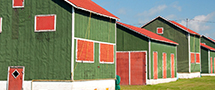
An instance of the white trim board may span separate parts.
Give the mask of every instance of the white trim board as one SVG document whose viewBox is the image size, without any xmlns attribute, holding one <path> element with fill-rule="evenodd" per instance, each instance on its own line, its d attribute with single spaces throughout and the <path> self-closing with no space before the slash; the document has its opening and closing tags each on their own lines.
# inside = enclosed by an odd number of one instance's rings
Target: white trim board
<svg viewBox="0 0 215 90">
<path fill-rule="evenodd" d="M 74 45 L 75 39 L 74 40 L 75 26 L 75 10 L 73 6 L 72 9 L 72 32 L 71 45 L 72 43 L 71 48 L 71 80 L 74 80 L 74 50 L 75 48 L 74 47 L 75 43 Z"/>
<path fill-rule="evenodd" d="M 98 41 L 87 39 L 75 37 L 73 38 L 76 39 L 88 41 L 96 43 L 101 43 L 113 45 L 116 45 L 116 43 L 110 43 L 106 42 Z"/>
</svg>

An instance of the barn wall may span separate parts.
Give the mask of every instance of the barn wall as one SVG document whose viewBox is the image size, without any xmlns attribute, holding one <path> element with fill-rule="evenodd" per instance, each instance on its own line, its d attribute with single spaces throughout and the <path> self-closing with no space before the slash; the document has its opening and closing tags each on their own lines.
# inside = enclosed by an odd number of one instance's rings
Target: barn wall
<svg viewBox="0 0 215 90">
<path fill-rule="evenodd" d="M 115 20 L 108 18 L 103 17 L 93 14 L 89 15 L 91 14 L 88 12 L 83 11 L 78 9 L 75 9 L 75 37 L 87 39 L 98 41 L 113 43 L 115 43 Z"/>
<path fill-rule="evenodd" d="M 163 27 L 164 29 L 164 33 L 160 35 L 167 38 L 180 44 L 177 47 L 177 64 L 178 72 L 189 72 L 189 58 L 188 47 L 188 43 L 187 32 L 184 31 L 175 26 L 164 20 L 160 18 L 157 19 L 143 27 L 144 28 L 153 32 L 156 33 L 157 26 L 158 27 Z"/>
<path fill-rule="evenodd" d="M 141 35 L 127 29 L 119 25 L 117 25 L 117 51 L 139 51 L 148 50 L 148 39 L 145 37 L 144 37 Z"/>
<path fill-rule="evenodd" d="M 200 37 L 198 36 L 190 35 L 190 52 L 195 53 L 200 53 Z M 196 57 L 195 59 L 195 63 L 191 63 L 191 72 L 200 72 L 200 67 L 201 69 L 200 64 L 201 63 L 196 63 Z"/>
<path fill-rule="evenodd" d="M 111 20 L 108 18 L 106 18 L 92 14 L 90 16 L 90 13 L 82 11 L 78 9 L 75 9 L 75 38 L 79 38 L 84 39 L 96 41 L 94 43 L 94 62 L 92 63 L 88 63 L 76 62 L 76 50 L 77 52 L 76 47 L 77 39 L 75 39 L 74 62 L 74 80 L 78 80 L 95 79 L 114 79 L 115 77 L 115 64 L 116 57 L 115 35 L 115 20 Z M 103 64 L 99 62 L 100 54 L 99 49 L 100 51 L 100 43 L 109 43 L 113 45 L 114 45 L 114 63 L 112 64 Z"/>
<path fill-rule="evenodd" d="M 163 59 L 162 54 L 165 53 L 167 54 L 167 65 L 166 63 L 167 67 L 167 78 L 171 78 L 171 54 L 174 54 L 174 58 L 175 64 L 174 63 L 175 69 L 174 67 L 175 71 L 174 69 L 175 73 L 175 77 L 177 77 L 176 70 L 177 72 L 177 59 L 176 48 L 177 50 L 176 46 L 163 43 L 154 41 L 152 41 L 151 44 L 151 68 L 150 66 L 151 72 L 151 79 L 153 79 L 153 74 L 154 76 L 153 71 L 153 53 L 154 51 L 158 53 L 158 79 L 164 78 L 163 77 L 163 62 L 162 64 Z"/>
<path fill-rule="evenodd" d="M 206 49 L 203 47 L 201 47 L 201 73 L 209 73 L 208 70 L 209 72 L 209 67 L 208 66 L 209 62 L 208 58 L 209 60 L 208 55 L 208 49 Z"/>
<path fill-rule="evenodd" d="M 72 15 L 71 11 L 72 11 L 71 5 L 67 4 L 64 0 L 25 0 L 25 7 L 22 9 L 12 9 L 12 0 L 0 0 L 0 15 L 3 19 L 3 30 L 0 36 L 0 80 L 6 80 L 8 72 L 8 66 L 25 66 L 25 80 L 40 79 L 45 79 L 52 80 L 50 79 L 65 80 L 70 80 L 71 68 L 71 29 Z M 56 32 L 46 32 L 34 33 L 34 19 L 35 15 L 42 15 L 45 14 L 56 14 L 57 18 L 56 27 Z"/>
</svg>

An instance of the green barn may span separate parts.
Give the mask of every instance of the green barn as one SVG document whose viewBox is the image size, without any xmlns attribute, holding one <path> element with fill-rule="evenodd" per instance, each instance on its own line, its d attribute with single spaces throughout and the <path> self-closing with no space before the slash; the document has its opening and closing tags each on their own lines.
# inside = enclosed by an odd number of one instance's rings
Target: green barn
<svg viewBox="0 0 215 90">
<path fill-rule="evenodd" d="M 177 48 L 178 43 L 172 41 L 168 39 L 158 35 L 148 30 L 133 26 L 119 22 L 117 22 L 117 75 L 121 76 L 121 80 L 120 84 L 123 85 L 146 85 L 162 83 L 173 81 L 176 81 L 177 79 Z"/>
<path fill-rule="evenodd" d="M 201 36 L 197 33 L 174 21 L 168 20 L 160 16 L 156 17 L 156 18 L 142 26 L 142 28 L 144 28 L 158 34 L 159 35 L 167 38 L 175 42 L 179 43 L 178 47 L 177 48 L 177 67 L 178 77 L 181 78 L 189 78 L 200 77 L 201 66 L 200 51 L 200 38 Z"/>
<path fill-rule="evenodd" d="M 0 90 L 5 90 L 10 86 L 10 82 L 7 84 L 11 76 L 23 78 L 24 80 L 21 85 L 24 90 L 69 90 L 73 89 L 82 90 L 90 89 L 91 90 L 98 89 L 115 90 L 116 62 L 116 20 L 120 19 L 97 4 L 90 0 L 0 0 L 0 39 L 0 81 Z M 23 75 L 16 67 L 14 72 L 10 70 L 11 66 L 21 66 L 23 69 Z"/>
<path fill-rule="evenodd" d="M 214 75 L 215 71 L 215 40 L 214 40 L 211 38 L 203 35 L 201 38 L 201 75 L 204 76 L 215 76 L 215 73 Z"/>
</svg>

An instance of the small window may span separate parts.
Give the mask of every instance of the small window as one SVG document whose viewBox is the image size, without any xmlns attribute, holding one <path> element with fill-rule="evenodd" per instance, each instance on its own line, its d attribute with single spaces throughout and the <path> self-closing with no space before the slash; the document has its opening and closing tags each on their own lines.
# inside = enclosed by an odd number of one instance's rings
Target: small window
<svg viewBox="0 0 215 90">
<path fill-rule="evenodd" d="M 200 63 L 200 53 L 196 53 L 196 63 Z"/>
<path fill-rule="evenodd" d="M 79 40 L 77 40 L 77 50 L 76 48 L 77 52 L 77 60 L 75 61 L 80 62 L 84 62 L 93 63 L 94 61 L 94 43 L 89 41 Z"/>
<path fill-rule="evenodd" d="M 52 14 L 53 15 L 36 15 L 35 18 L 35 32 L 41 32 L 52 31 L 56 31 L 56 15 Z"/>
<path fill-rule="evenodd" d="M 191 63 L 195 63 L 195 53 L 191 53 Z"/>
<path fill-rule="evenodd" d="M 114 63 L 114 45 L 106 44 L 102 44 L 101 42 L 100 47 L 100 63 Z"/>
<path fill-rule="evenodd" d="M 24 6 L 24 0 L 12 0 L 12 4 L 13 8 L 23 8 Z"/>
<path fill-rule="evenodd" d="M 157 34 L 163 34 L 164 28 L 162 27 L 158 27 L 157 30 Z"/>
<path fill-rule="evenodd" d="M 2 31 L 2 18 L 0 16 L 0 34 Z"/>
</svg>

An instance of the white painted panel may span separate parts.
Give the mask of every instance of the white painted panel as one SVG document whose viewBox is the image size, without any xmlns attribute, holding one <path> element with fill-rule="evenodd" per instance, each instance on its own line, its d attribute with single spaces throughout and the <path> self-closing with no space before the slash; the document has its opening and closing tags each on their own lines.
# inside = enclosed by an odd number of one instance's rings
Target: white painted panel
<svg viewBox="0 0 215 90">
<path fill-rule="evenodd" d="M 178 77 L 183 79 L 184 77 L 186 79 L 191 78 L 195 78 L 200 77 L 200 72 L 195 72 L 197 73 L 178 73 Z"/>
</svg>

